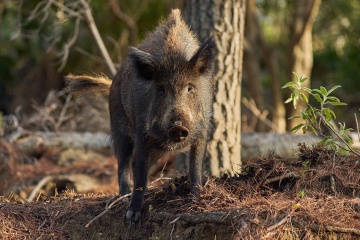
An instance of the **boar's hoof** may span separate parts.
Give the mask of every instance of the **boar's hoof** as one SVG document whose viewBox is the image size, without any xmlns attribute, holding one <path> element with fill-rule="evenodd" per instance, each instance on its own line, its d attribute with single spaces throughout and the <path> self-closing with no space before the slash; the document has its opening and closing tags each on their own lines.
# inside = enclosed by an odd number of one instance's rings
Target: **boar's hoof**
<svg viewBox="0 0 360 240">
<path fill-rule="evenodd" d="M 126 213 L 126 221 L 129 222 L 139 223 L 140 221 L 141 215 L 141 211 L 135 211 L 132 209 L 128 209 Z"/>
<path fill-rule="evenodd" d="M 169 130 L 169 135 L 170 139 L 176 142 L 180 142 L 185 140 L 189 133 L 189 130 L 185 127 L 181 126 L 177 126 L 172 128 Z"/>
</svg>

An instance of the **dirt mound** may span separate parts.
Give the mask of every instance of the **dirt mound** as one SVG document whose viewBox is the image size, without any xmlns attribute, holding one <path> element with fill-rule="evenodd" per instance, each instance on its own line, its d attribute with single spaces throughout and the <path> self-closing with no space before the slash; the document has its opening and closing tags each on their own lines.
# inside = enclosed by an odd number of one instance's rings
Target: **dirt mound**
<svg viewBox="0 0 360 240">
<path fill-rule="evenodd" d="M 309 148 L 301 145 L 299 159 L 283 159 L 271 154 L 266 157 L 249 160 L 243 168 L 243 173 L 233 177 L 209 178 L 201 189 L 199 197 L 190 195 L 188 176 L 177 176 L 173 178 L 158 178 L 152 182 L 146 195 L 144 216 L 139 226 L 131 226 L 123 220 L 127 204 L 115 197 L 117 190 L 104 194 L 80 194 L 67 190 L 54 196 L 42 196 L 30 202 L 15 200 L 14 194 L 2 198 L 0 202 L 0 233 L 2 239 L 208 239 L 307 239 L 315 237 L 319 239 L 355 239 L 360 236 L 360 157 L 338 155 L 331 151 L 318 147 Z M 111 171 L 109 167 L 98 165 L 98 170 L 89 171 L 101 177 L 100 171 Z M 100 181 L 99 189 L 108 183 Z M 75 168 L 78 173 L 87 169 Z M 41 170 L 36 174 L 41 175 Z"/>
</svg>

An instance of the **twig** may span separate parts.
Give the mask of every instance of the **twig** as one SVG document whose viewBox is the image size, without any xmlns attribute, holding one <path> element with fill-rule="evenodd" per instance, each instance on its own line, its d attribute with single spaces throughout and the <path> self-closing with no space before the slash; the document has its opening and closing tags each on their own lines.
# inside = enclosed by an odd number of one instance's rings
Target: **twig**
<svg viewBox="0 0 360 240">
<path fill-rule="evenodd" d="M 32 11 L 29 17 L 27 17 L 26 21 L 23 23 L 26 24 L 33 20 L 39 16 L 40 16 L 41 12 L 45 10 L 46 11 L 49 7 L 50 4 L 51 6 L 51 2 L 43 1 L 42 1 L 38 3 Z M 46 5 L 44 8 L 43 5 L 44 5 L 46 4 Z"/>
<path fill-rule="evenodd" d="M 263 186 L 263 184 L 267 179 L 275 170 L 274 166 L 267 174 L 266 172 L 266 174 L 261 181 L 257 184 L 257 188 L 261 186 L 262 184 Z"/>
<path fill-rule="evenodd" d="M 105 210 L 95 217 L 88 222 L 85 226 L 85 228 L 88 228 L 94 221 L 98 219 L 110 210 L 114 204 L 115 204 L 125 198 L 132 195 L 132 193 L 128 193 L 130 194 L 126 194 L 122 196 L 121 196 L 110 204 Z"/>
<path fill-rule="evenodd" d="M 174 221 L 169 222 L 169 224 L 173 224 L 177 222 L 180 218 L 180 216 L 178 216 L 178 217 L 173 220 Z"/>
<path fill-rule="evenodd" d="M 47 221 L 47 220 L 46 218 L 38 228 L 38 230 L 39 230 L 44 226 Z"/>
<path fill-rule="evenodd" d="M 172 231 L 171 229 L 170 235 L 170 239 L 172 240 L 173 239 L 172 236 L 175 228 L 175 224 L 180 218 L 180 216 L 178 216 L 178 217 L 174 219 L 174 220 L 169 223 L 169 224 L 173 224 Z"/>
<path fill-rule="evenodd" d="M 347 143 L 345 139 L 342 138 L 324 118 L 322 114 L 318 113 L 318 114 L 324 123 L 329 127 L 332 132 L 334 132 L 337 137 L 347 146 L 348 150 L 358 156 L 360 156 L 360 153 L 358 153 L 352 149 L 348 143 Z"/>
<path fill-rule="evenodd" d="M 99 57 L 88 52 L 77 46 L 75 46 L 74 49 L 75 50 L 87 57 L 92 59 L 93 60 L 103 63 L 105 63 L 103 58 Z"/>
<path fill-rule="evenodd" d="M 336 195 L 337 194 L 335 186 L 335 182 L 334 175 L 332 175 L 330 176 L 330 180 L 331 186 L 330 187 L 334 194 Z"/>
<path fill-rule="evenodd" d="M 355 117 L 356 124 L 358 137 L 358 138 L 360 142 L 360 133 L 359 126 L 356 113 L 354 113 Z"/>
<path fill-rule="evenodd" d="M 301 178 L 298 175 L 293 172 L 288 173 L 284 174 L 283 175 L 268 179 L 265 181 L 264 181 L 263 185 L 266 185 L 270 183 L 285 179 L 286 178 Z"/>
<path fill-rule="evenodd" d="M 108 67 L 112 75 L 115 76 L 116 72 L 116 69 L 112 60 L 111 59 L 109 54 L 102 39 L 94 20 L 89 4 L 86 0 L 79 0 L 84 8 L 85 12 L 84 13 L 89 27 L 95 39 Z"/>
<path fill-rule="evenodd" d="M 170 180 L 173 178 L 161 177 L 159 178 L 158 178 L 151 182 L 149 185 L 151 185 L 159 181 L 164 180 Z"/>
<path fill-rule="evenodd" d="M 309 225 L 311 229 L 317 231 L 321 229 L 325 229 L 326 231 L 333 232 L 346 233 L 350 233 L 358 235 L 360 235 L 360 229 L 350 228 L 337 227 L 325 225 L 326 226 L 320 226 L 316 224 Z"/>
<path fill-rule="evenodd" d="M 74 11 L 63 4 L 62 4 L 55 0 L 50 0 L 49 2 L 51 3 L 57 7 L 61 10 L 69 14 L 69 16 L 71 16 L 81 19 L 83 19 L 83 16 L 79 13 L 75 11 Z"/>
<path fill-rule="evenodd" d="M 290 214 L 286 215 L 285 217 L 275 224 L 267 228 L 267 231 L 271 231 L 285 223 L 287 221 L 289 221 L 287 220 L 291 217 Z"/>
<path fill-rule="evenodd" d="M 246 98 L 242 98 L 242 102 L 254 115 L 257 118 L 261 121 L 266 125 L 272 129 L 276 132 L 278 131 L 278 126 L 277 126 L 270 121 L 270 120 L 266 118 L 265 111 L 261 112 L 254 103 L 253 103 Z"/>
<path fill-rule="evenodd" d="M 120 5 L 117 0 L 109 0 L 109 3 L 111 7 L 111 9 L 114 15 L 127 26 L 130 30 L 130 45 L 134 45 L 135 41 L 136 41 L 138 32 L 138 28 L 135 21 L 128 15 L 123 12 Z"/>
<path fill-rule="evenodd" d="M 64 119 L 66 112 L 71 100 L 71 96 L 73 95 L 70 94 L 68 95 L 67 95 L 65 103 L 62 109 L 58 120 L 55 126 L 55 130 L 57 131 L 60 126 L 64 121 Z"/>
<path fill-rule="evenodd" d="M 53 179 L 51 176 L 45 176 L 34 188 L 31 193 L 27 199 L 27 201 L 32 202 L 36 195 L 44 185 Z"/>
<path fill-rule="evenodd" d="M 94 221 L 98 219 L 109 211 L 116 203 L 125 198 L 132 195 L 132 193 L 129 193 L 122 196 L 121 196 L 114 201 L 110 204 L 109 205 L 105 210 L 88 222 L 85 226 L 86 228 L 90 226 Z M 170 178 L 159 178 L 153 181 L 148 185 L 150 185 L 158 181 L 166 179 L 172 179 Z"/>
<path fill-rule="evenodd" d="M 73 35 L 69 41 L 67 41 L 67 42 L 64 46 L 63 54 L 61 64 L 57 71 L 59 71 L 63 70 L 67 61 L 69 55 L 70 49 L 75 43 L 78 37 L 80 26 L 80 18 L 77 18 L 75 24 L 75 30 Z"/>
</svg>

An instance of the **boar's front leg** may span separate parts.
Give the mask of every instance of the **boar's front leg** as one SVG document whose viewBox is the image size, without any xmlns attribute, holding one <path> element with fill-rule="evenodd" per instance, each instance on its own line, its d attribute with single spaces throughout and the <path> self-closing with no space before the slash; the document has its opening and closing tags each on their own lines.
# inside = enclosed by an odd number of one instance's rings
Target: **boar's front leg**
<svg viewBox="0 0 360 240">
<path fill-rule="evenodd" d="M 143 136 L 138 136 L 140 137 L 136 137 L 135 144 L 135 159 L 133 171 L 134 184 L 133 193 L 131 199 L 130 205 L 127 210 L 126 215 L 126 220 L 132 222 L 138 223 L 140 221 L 142 208 L 143 208 L 144 197 L 144 193 L 146 189 L 147 185 L 147 179 L 149 163 L 149 159 L 150 155 L 146 147 L 145 141 Z"/>
<path fill-rule="evenodd" d="M 197 195 L 199 194 L 199 191 L 198 186 L 202 186 L 202 173 L 203 161 L 205 154 L 206 146 L 207 142 L 206 141 L 207 137 L 203 137 L 205 138 L 200 139 L 195 143 L 192 144 L 190 151 L 190 167 L 189 171 L 190 179 L 190 190 L 192 194 Z"/>
</svg>

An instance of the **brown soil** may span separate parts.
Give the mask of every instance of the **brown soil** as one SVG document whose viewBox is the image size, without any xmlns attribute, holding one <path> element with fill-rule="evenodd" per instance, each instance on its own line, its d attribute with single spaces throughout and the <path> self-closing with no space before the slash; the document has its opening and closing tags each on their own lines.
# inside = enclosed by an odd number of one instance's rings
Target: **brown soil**
<svg viewBox="0 0 360 240">
<path fill-rule="evenodd" d="M 101 153 L 104 158 L 101 162 L 95 159 L 66 166 L 57 166 L 56 161 L 60 151 L 53 149 L 46 152 L 35 162 L 19 161 L 19 157 L 13 155 L 12 161 L 1 174 L 8 174 L 0 183 L 2 193 L 7 192 L 6 196 L 0 199 L 0 239 L 307 239 L 311 238 L 322 239 L 355 239 L 360 236 L 360 157 L 338 155 L 333 152 L 319 147 L 309 148 L 301 145 L 299 159 L 283 159 L 273 155 L 249 160 L 243 169 L 243 173 L 233 177 L 209 178 L 201 189 L 199 197 L 189 195 L 188 176 L 176 176 L 171 179 L 154 177 L 146 196 L 145 207 L 142 222 L 135 227 L 123 221 L 127 202 L 119 201 L 111 205 L 117 199 L 116 172 L 116 164 L 114 158 L 106 153 Z M 83 173 L 98 179 L 97 189 L 84 193 L 77 193 L 73 190 L 59 191 L 70 186 L 70 181 L 56 193 L 54 183 L 45 185 L 40 189 L 42 194 L 29 203 L 24 200 L 40 180 L 47 176 L 52 176 L 56 180 L 56 176 Z M 8 153 L 12 151 L 10 146 L 6 145 Z M 103 211 L 107 211 L 98 217 Z"/>
</svg>

